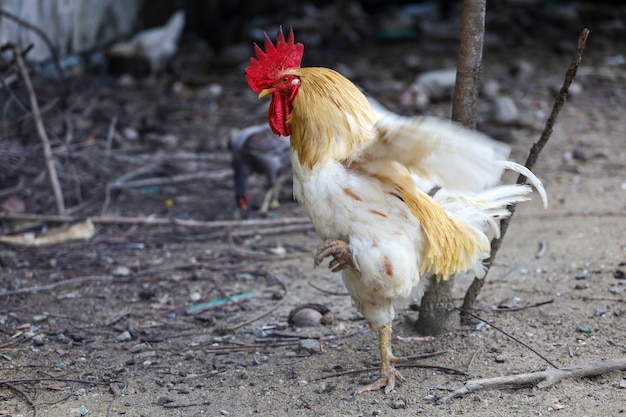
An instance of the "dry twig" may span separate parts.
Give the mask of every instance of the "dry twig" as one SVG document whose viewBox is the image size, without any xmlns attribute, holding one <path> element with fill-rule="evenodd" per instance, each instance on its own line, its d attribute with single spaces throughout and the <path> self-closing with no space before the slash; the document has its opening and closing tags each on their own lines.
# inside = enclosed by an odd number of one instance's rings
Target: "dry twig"
<svg viewBox="0 0 626 417">
<path fill-rule="evenodd" d="M 58 213 L 62 216 L 65 212 L 65 205 L 62 190 L 57 175 L 54 158 L 52 154 L 51 146 L 42 119 L 36 95 L 22 56 L 21 48 L 17 45 L 13 45 L 13 49 L 16 62 L 18 66 L 21 78 L 24 82 L 29 98 L 32 113 L 34 118 L 36 129 L 41 141 L 48 175 L 54 195 Z"/>
<path fill-rule="evenodd" d="M 566 72 L 563 84 L 557 96 L 550 115 L 547 120 L 543 131 L 538 141 L 534 143 L 528 156 L 525 165 L 528 169 L 532 169 L 536 162 L 542 150 L 550 139 L 554 126 L 568 95 L 569 88 L 575 77 L 578 68 L 581 62 L 587 38 L 589 34 L 589 30 L 585 28 L 579 36 L 577 47 L 569 67 Z M 502 220 L 500 225 L 501 231 L 499 238 L 495 239 L 491 242 L 491 253 L 489 258 L 485 262 L 488 273 L 490 267 L 493 263 L 504 238 L 509 225 L 512 218 L 515 213 L 516 205 L 510 207 L 511 212 L 510 216 Z M 473 307 L 485 281 L 485 278 L 475 278 L 466 292 L 462 307 L 465 311 L 473 309 Z M 517 179 L 517 184 L 524 184 L 526 181 L 526 177 L 520 174 Z M 462 322 L 468 322 L 469 318 L 467 314 L 462 313 Z"/>
<path fill-rule="evenodd" d="M 620 370 L 626 370 L 626 358 L 619 358 L 587 363 L 566 368 L 554 369 L 538 372 L 511 375 L 489 378 L 469 380 L 463 386 L 456 389 L 448 396 L 443 400 L 446 401 L 483 389 L 490 389 L 510 386 L 515 387 L 531 385 L 536 385 L 540 389 L 548 387 L 566 378 L 579 377 L 589 377 Z"/>
<path fill-rule="evenodd" d="M 284 293 L 279 302 L 269 309 L 264 312 L 245 321 L 236 325 L 230 326 L 225 328 L 224 330 L 229 331 L 233 331 L 256 321 L 270 314 L 274 311 L 278 309 L 286 300 L 289 294 L 289 291 L 287 287 L 281 280 L 274 276 L 273 278 L 278 282 L 283 289 Z"/>
</svg>

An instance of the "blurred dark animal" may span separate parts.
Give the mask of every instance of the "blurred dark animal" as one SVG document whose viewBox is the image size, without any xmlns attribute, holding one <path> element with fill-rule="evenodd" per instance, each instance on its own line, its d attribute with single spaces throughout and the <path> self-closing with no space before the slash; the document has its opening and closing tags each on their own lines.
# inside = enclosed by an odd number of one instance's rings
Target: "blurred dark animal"
<svg viewBox="0 0 626 417">
<path fill-rule="evenodd" d="M 269 188 L 266 193 L 259 211 L 262 214 L 266 214 L 269 208 L 278 204 L 278 197 L 281 187 L 285 180 L 291 178 L 291 167 L 290 138 L 286 137 L 275 135 L 267 124 L 262 124 L 249 127 L 242 130 L 232 131 L 229 146 L 232 156 L 232 165 L 234 172 L 235 198 L 242 216 L 247 216 L 251 197 L 248 191 L 248 178 L 250 174 L 255 173 L 265 175 L 268 181 Z"/>
</svg>

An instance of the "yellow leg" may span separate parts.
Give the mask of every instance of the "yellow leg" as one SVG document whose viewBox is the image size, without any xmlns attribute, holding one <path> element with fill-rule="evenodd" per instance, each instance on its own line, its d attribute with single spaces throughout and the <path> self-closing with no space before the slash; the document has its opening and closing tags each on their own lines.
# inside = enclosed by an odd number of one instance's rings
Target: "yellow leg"
<svg viewBox="0 0 626 417">
<path fill-rule="evenodd" d="M 398 363 L 405 362 L 406 359 L 394 357 L 392 353 L 391 341 L 392 333 L 392 324 L 391 322 L 383 326 L 379 331 L 380 353 L 381 363 L 380 376 L 377 380 L 370 384 L 361 387 L 356 390 L 356 394 L 360 394 L 364 392 L 375 391 L 385 387 L 385 393 L 388 394 L 395 389 L 395 384 L 396 380 L 402 382 L 406 381 L 401 374 L 393 367 L 392 363 Z"/>
</svg>

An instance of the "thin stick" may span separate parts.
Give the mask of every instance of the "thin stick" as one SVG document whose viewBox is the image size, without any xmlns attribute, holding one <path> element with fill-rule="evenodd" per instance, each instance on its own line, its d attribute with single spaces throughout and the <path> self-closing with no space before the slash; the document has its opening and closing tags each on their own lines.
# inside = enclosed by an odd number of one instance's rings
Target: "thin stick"
<svg viewBox="0 0 626 417">
<path fill-rule="evenodd" d="M 512 386 L 536 385 L 539 389 L 548 387 L 566 378 L 579 377 L 589 377 L 620 370 L 626 370 L 626 358 L 619 358 L 587 363 L 566 368 L 549 370 L 538 372 L 520 374 L 472 380 L 466 381 L 464 385 L 456 389 L 442 401 L 447 401 L 453 398 L 459 397 L 483 389 L 491 389 L 499 387 Z"/>
<path fill-rule="evenodd" d="M 432 369 L 439 370 L 445 373 L 450 374 L 462 375 L 467 376 L 468 374 L 462 371 L 451 368 L 433 365 L 417 364 L 418 363 L 412 364 L 394 364 L 394 367 L 399 368 L 413 368 Z M 370 372 L 379 371 L 381 367 L 370 367 L 362 369 L 350 370 L 337 372 L 319 377 L 318 379 L 320 380 L 338 377 L 341 376 L 351 375 Z"/>
<path fill-rule="evenodd" d="M 162 404 L 162 407 L 165 408 L 171 409 L 182 408 L 194 407 L 199 406 L 207 406 L 211 404 L 211 402 L 209 401 L 206 401 L 202 402 L 193 403 L 181 404 Z"/>
<path fill-rule="evenodd" d="M 27 402 L 33 409 L 34 413 L 34 417 L 38 417 L 38 404 L 36 404 L 26 392 L 12 383 L 10 382 L 0 382 L 0 385 L 4 385 L 8 387 L 10 389 L 17 392 L 23 396 Z"/>
<path fill-rule="evenodd" d="M 33 293 L 42 291 L 46 291 L 60 287 L 80 283 L 96 281 L 111 281 L 115 278 L 111 276 L 85 276 L 56 282 L 48 285 L 31 287 L 23 288 L 15 290 L 0 292 L 0 297 L 19 294 L 26 293 Z M 0 379 L 0 385 L 2 382 Z"/>
<path fill-rule="evenodd" d="M 528 345 L 510 334 L 502 329 L 496 326 L 492 323 L 470 312 L 457 307 L 456 309 L 465 314 L 467 314 L 485 323 L 499 331 L 503 334 L 525 347 L 534 353 L 554 368 L 557 369 L 559 368 L 537 351 Z"/>
<path fill-rule="evenodd" d="M 589 30 L 585 28 L 579 35 L 577 47 L 569 67 L 566 72 L 563 84 L 558 94 L 543 131 L 538 141 L 534 143 L 527 158 L 525 165 L 529 170 L 533 168 L 542 150 L 550 139 L 554 126 L 568 95 L 568 90 L 576 75 L 577 70 L 581 62 L 587 38 L 589 34 Z M 500 248 L 511 220 L 515 213 L 516 205 L 510 207 L 510 216 L 502 220 L 500 226 L 501 231 L 499 238 L 495 239 L 491 242 L 491 252 L 489 258 L 485 261 L 487 273 L 494 261 L 497 253 Z M 475 303 L 485 281 L 485 278 L 479 278 L 475 277 L 472 283 L 466 292 L 462 307 L 466 311 L 473 309 Z M 517 184 L 524 184 L 527 178 L 520 174 L 517 179 Z M 462 313 L 462 322 L 468 322 L 469 319 L 465 313 Z"/>
<path fill-rule="evenodd" d="M 505 308 L 475 308 L 473 309 L 479 311 L 498 312 L 512 312 L 521 311 L 553 303 L 554 301 L 553 299 L 541 302 L 530 305 L 517 307 Z"/>
<path fill-rule="evenodd" d="M 289 294 L 289 291 L 287 287 L 281 280 L 274 276 L 273 278 L 283 287 L 284 293 L 280 301 L 275 305 L 271 308 L 264 312 L 250 319 L 236 325 L 228 327 L 224 330 L 229 331 L 233 331 L 256 321 L 268 315 L 279 308 L 286 300 Z"/>
<path fill-rule="evenodd" d="M 51 146 L 41 116 L 39 107 L 33 86 L 21 54 L 20 46 L 14 45 L 13 48 L 17 65 L 18 65 L 21 77 L 23 80 L 28 94 L 32 112 L 35 122 L 36 128 L 42 144 L 46 167 L 53 192 L 57 207 L 57 212 L 62 215 L 65 213 L 65 208 L 63 195 L 56 171 L 54 158 L 52 154 Z"/>
</svg>

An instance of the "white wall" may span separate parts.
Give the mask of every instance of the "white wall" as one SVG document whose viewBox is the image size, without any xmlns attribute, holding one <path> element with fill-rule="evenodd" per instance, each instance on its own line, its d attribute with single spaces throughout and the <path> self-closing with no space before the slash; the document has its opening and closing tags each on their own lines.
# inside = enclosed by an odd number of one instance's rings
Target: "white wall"
<svg viewBox="0 0 626 417">
<path fill-rule="evenodd" d="M 0 0 L 0 8 L 38 27 L 46 33 L 56 48 L 60 57 L 77 52 L 81 52 L 105 45 L 111 41 L 120 39 L 130 35 L 134 27 L 141 0 Z M 39 36 L 34 32 L 25 28 L 4 16 L 0 16 L 0 45 L 9 42 L 19 43 L 23 48 L 34 42 L 34 48 L 27 56 L 30 61 L 43 61 L 50 58 L 49 50 Z"/>
</svg>

